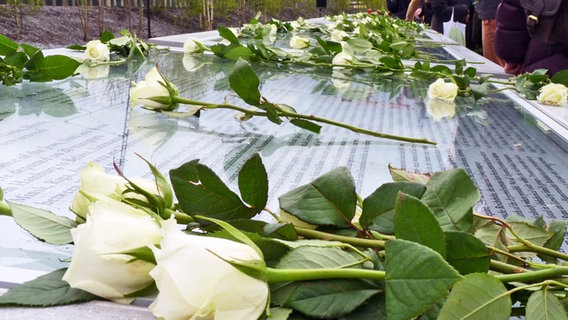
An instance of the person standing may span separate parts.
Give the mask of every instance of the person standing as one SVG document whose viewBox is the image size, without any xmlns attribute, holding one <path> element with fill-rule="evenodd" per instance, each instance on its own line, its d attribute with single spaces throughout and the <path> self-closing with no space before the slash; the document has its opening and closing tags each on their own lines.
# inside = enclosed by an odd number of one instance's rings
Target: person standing
<svg viewBox="0 0 568 320">
<path fill-rule="evenodd" d="M 495 18 L 497 9 L 502 0 L 478 0 L 478 1 L 475 7 L 478 17 L 481 21 L 482 43 L 483 56 L 501 66 L 504 66 L 504 62 L 495 54 L 495 42 L 496 22 Z"/>
<path fill-rule="evenodd" d="M 432 10 L 430 0 L 410 0 L 406 14 L 406 21 L 413 21 L 417 20 L 422 22 L 428 25 L 430 25 L 432 17 Z"/>
<path fill-rule="evenodd" d="M 387 0 L 387 4 L 388 10 L 391 12 L 391 16 L 396 18 L 405 19 L 409 4 L 410 0 Z"/>
<path fill-rule="evenodd" d="M 495 49 L 496 55 L 505 62 L 504 71 L 511 74 L 518 74 L 526 72 L 532 72 L 537 69 L 547 69 L 550 76 L 560 71 L 568 69 L 568 21 L 565 17 L 568 13 L 568 3 L 564 0 L 561 4 L 559 15 L 552 30 L 547 30 L 551 33 L 558 33 L 562 36 L 547 41 L 548 34 L 535 34 L 531 36 L 528 31 L 526 10 L 521 5 L 520 0 L 502 0 L 497 10 L 496 17 Z"/>
</svg>

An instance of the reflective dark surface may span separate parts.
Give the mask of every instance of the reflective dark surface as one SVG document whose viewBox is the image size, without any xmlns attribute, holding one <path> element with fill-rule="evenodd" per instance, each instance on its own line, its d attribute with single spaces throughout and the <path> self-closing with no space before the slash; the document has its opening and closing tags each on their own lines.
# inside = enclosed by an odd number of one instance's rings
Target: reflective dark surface
<svg viewBox="0 0 568 320">
<path fill-rule="evenodd" d="M 99 162 L 111 174 L 114 160 L 128 176 L 149 176 L 147 165 L 135 155 L 143 156 L 165 173 L 190 160 L 199 159 L 235 188 L 237 171 L 254 152 L 260 154 L 267 169 L 270 183 L 269 207 L 276 212 L 278 196 L 339 166 L 345 166 L 352 172 L 360 196 L 365 197 L 383 183 L 391 181 L 387 165 L 412 171 L 429 172 L 461 167 L 468 171 L 481 191 L 483 198 L 477 209 L 482 213 L 504 217 L 515 215 L 561 219 L 568 218 L 568 186 L 564 178 L 568 175 L 565 140 L 542 127 L 541 123 L 524 113 L 521 108 L 503 95 L 496 95 L 477 103 L 470 99 L 458 99 L 454 105 L 430 101 L 426 97 L 428 83 L 347 70 L 321 71 L 310 68 L 252 64 L 261 80 L 261 92 L 269 101 L 287 104 L 304 114 L 313 114 L 385 133 L 425 138 L 437 142 L 436 146 L 413 144 L 370 137 L 326 125 L 319 136 L 286 123 L 279 126 L 263 118 L 242 122 L 235 120 L 235 112 L 227 110 L 207 110 L 198 117 L 180 119 L 138 108 L 129 108 L 128 91 L 130 82 L 142 79 L 148 69 L 157 63 L 165 76 L 177 85 L 183 97 L 209 102 L 228 102 L 245 106 L 230 90 L 227 77 L 234 63 L 211 56 L 189 55 L 173 52 L 152 57 L 141 69 L 111 69 L 108 77 L 97 79 L 74 78 L 67 81 L 35 87 L 26 84 L 2 91 L 3 101 L 0 111 L 0 182 L 7 200 L 39 207 L 70 216 L 68 208 L 79 185 L 80 171 L 91 161 Z M 70 248 L 56 248 L 38 243 L 5 217 L 0 217 L 0 222 L 5 230 L 0 238 L 0 266 L 46 270 L 56 268 L 69 253 Z"/>
</svg>

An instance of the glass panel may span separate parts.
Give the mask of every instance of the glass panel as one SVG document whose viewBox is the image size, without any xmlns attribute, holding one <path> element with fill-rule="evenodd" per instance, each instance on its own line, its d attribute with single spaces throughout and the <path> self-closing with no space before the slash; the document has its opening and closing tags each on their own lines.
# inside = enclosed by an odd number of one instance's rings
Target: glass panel
<svg viewBox="0 0 568 320">
<path fill-rule="evenodd" d="M 0 163 L 0 183 L 8 200 L 39 207 L 70 216 L 68 208 L 79 185 L 79 172 L 90 161 L 98 162 L 111 173 L 114 160 L 128 176 L 150 176 L 146 164 L 135 155 L 143 156 L 165 173 L 191 159 L 200 159 L 235 189 L 238 169 L 254 153 L 260 153 L 268 171 L 270 186 L 269 208 L 277 210 L 278 196 L 339 166 L 346 166 L 353 174 L 359 192 L 364 198 L 383 183 L 390 181 L 387 165 L 427 173 L 461 166 L 470 173 L 484 196 L 477 209 L 483 213 L 504 217 L 517 214 L 532 218 L 540 215 L 557 219 L 568 218 L 566 202 L 568 198 L 566 140 L 549 131 L 504 95 L 494 95 L 480 105 L 466 99 L 458 100 L 455 108 L 430 105 L 424 101 L 428 83 L 414 82 L 408 83 L 394 77 L 387 78 L 355 71 L 340 70 L 319 72 L 314 69 L 278 66 L 253 65 L 261 79 L 261 92 L 270 101 L 288 104 L 301 113 L 312 114 L 391 134 L 421 137 L 437 142 L 436 146 L 413 144 L 374 138 L 326 125 L 318 136 L 288 124 L 278 126 L 262 118 L 254 118 L 247 122 L 237 122 L 233 111 L 213 110 L 201 112 L 200 118 L 176 119 L 139 108 L 128 109 L 128 88 L 133 70 L 113 70 L 109 78 L 94 80 L 78 78 L 50 85 L 25 84 L 2 93 L 10 98 L 0 111 L 0 143 L 3 153 Z M 136 76 L 139 81 L 149 68 L 157 63 L 164 75 L 181 89 L 182 96 L 203 101 L 240 103 L 230 92 L 227 77 L 233 63 L 210 56 L 192 56 L 172 52 L 153 57 Z M 50 270 L 61 266 L 70 253 L 70 247 L 54 247 L 37 242 L 5 217 L 0 217 L 4 232 L 0 238 L 0 267 Z"/>
</svg>

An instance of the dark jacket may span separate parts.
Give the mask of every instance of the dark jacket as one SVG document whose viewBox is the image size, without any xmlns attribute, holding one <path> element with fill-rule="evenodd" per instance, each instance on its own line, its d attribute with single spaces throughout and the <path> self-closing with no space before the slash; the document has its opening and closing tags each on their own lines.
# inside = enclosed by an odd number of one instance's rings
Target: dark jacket
<svg viewBox="0 0 568 320">
<path fill-rule="evenodd" d="M 495 19 L 496 15 L 496 11 L 498 6 L 501 2 L 501 0 L 479 0 L 476 5 L 475 8 L 476 11 L 479 19 L 484 20 L 491 20 Z"/>
<path fill-rule="evenodd" d="M 396 18 L 405 19 L 408 8 L 410 1 L 411 0 L 387 0 L 387 5 L 388 9 L 391 13 L 391 16 Z"/>
<path fill-rule="evenodd" d="M 548 69 L 550 75 L 562 70 L 568 69 L 568 49 L 561 44 L 546 44 L 535 38 L 531 38 L 527 30 L 525 9 L 521 7 L 519 0 L 502 0 L 497 10 L 496 18 L 497 26 L 495 37 L 495 49 L 497 56 L 507 62 L 522 65 L 521 72 L 531 72 L 537 69 Z"/>
<path fill-rule="evenodd" d="M 469 9 L 471 4 L 471 0 L 431 0 L 431 4 L 433 13 L 432 23 L 431 28 L 438 32 L 443 33 L 443 22 L 448 22 L 451 18 L 453 12 L 455 22 L 465 23 L 466 17 L 469 13 Z"/>
</svg>

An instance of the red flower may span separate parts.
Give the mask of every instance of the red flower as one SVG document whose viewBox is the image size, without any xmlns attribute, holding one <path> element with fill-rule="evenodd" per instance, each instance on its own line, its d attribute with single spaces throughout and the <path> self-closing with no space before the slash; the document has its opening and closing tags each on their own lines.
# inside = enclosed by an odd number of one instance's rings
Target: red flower
<svg viewBox="0 0 568 320">
<path fill-rule="evenodd" d="M 367 12 L 369 14 L 373 13 L 372 12 L 372 9 L 368 9 Z"/>
</svg>

